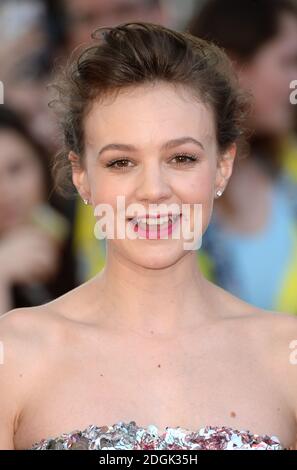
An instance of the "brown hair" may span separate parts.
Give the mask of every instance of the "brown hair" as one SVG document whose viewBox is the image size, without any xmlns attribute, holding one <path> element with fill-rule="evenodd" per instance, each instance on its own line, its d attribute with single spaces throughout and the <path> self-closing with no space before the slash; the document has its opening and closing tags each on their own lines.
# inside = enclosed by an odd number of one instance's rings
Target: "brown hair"
<svg viewBox="0 0 297 470">
<path fill-rule="evenodd" d="M 83 165 L 84 143 L 84 119 L 94 101 L 111 93 L 117 93 L 122 89 L 152 82 L 161 81 L 174 85 L 181 85 L 186 87 L 205 104 L 211 107 L 215 117 L 217 143 L 219 151 L 223 152 L 228 146 L 237 141 L 244 132 L 244 125 L 249 107 L 247 96 L 239 87 L 232 65 L 226 54 L 215 45 L 185 32 L 177 32 L 160 25 L 142 22 L 131 22 L 112 27 L 103 27 L 96 30 L 91 36 L 95 42 L 82 51 L 76 59 L 72 56 L 67 66 L 63 68 L 58 80 L 53 86 L 59 95 L 51 103 L 57 110 L 62 131 L 63 145 L 54 162 L 53 172 L 58 190 L 66 196 L 69 188 L 73 188 L 71 176 L 71 166 L 67 155 L 72 149 L 80 158 Z"/>
<path fill-rule="evenodd" d="M 284 15 L 293 15 L 297 20 L 297 4 L 295 0 L 207 0 L 202 5 L 198 5 L 186 29 L 192 35 L 211 41 L 224 50 L 240 67 L 252 61 L 258 52 L 267 44 L 277 38 L 280 33 L 281 20 Z M 281 157 L 282 153 L 282 139 L 277 134 L 261 133 L 255 129 L 249 136 L 249 142 L 250 156 L 258 162 L 273 177 L 278 177 L 283 165 Z M 226 202 L 226 196 L 222 201 Z M 254 126 L 252 121 L 250 127 Z"/>
</svg>

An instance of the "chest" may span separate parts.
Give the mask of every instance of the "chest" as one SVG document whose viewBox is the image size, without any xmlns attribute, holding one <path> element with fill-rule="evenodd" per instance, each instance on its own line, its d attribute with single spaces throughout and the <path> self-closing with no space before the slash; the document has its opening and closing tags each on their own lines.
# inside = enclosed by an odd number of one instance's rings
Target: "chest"
<svg viewBox="0 0 297 470">
<path fill-rule="evenodd" d="M 112 344 L 106 344 L 96 350 L 78 350 L 58 363 L 49 363 L 44 378 L 33 388 L 34 392 L 25 410 L 15 438 L 17 448 L 25 448 L 45 437 L 55 436 L 63 432 L 84 428 L 90 424 L 112 424 L 120 420 L 125 421 L 135 420 L 138 425 L 156 424 L 161 430 L 168 426 L 182 426 L 188 429 L 196 429 L 206 425 L 220 426 L 224 425 L 239 429 L 247 429 L 255 433 L 277 435 L 284 444 L 291 444 L 296 432 L 294 420 L 274 373 L 267 374 L 266 365 L 257 359 L 253 353 L 247 353 L 245 349 L 237 350 L 214 344 L 207 348 L 181 344 L 175 348 L 144 347 L 136 343 L 129 346 L 120 342 Z"/>
</svg>

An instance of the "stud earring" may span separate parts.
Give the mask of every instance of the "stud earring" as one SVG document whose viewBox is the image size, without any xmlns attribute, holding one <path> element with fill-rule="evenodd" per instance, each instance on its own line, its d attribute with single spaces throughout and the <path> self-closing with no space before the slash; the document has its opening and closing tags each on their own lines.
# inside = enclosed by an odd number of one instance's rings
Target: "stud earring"
<svg viewBox="0 0 297 470">
<path fill-rule="evenodd" d="M 83 199 L 84 204 L 87 205 L 89 204 L 89 200 L 87 199 Z"/>
<path fill-rule="evenodd" d="M 216 196 L 219 197 L 223 194 L 223 190 L 219 189 L 216 191 Z"/>
</svg>

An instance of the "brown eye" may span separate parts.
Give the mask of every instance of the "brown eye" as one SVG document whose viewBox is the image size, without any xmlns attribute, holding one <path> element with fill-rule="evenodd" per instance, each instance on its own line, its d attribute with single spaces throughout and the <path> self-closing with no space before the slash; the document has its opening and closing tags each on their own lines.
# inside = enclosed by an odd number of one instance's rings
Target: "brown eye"
<svg viewBox="0 0 297 470">
<path fill-rule="evenodd" d="M 107 163 L 106 167 L 111 168 L 120 169 L 124 169 L 128 168 L 128 165 L 127 165 L 130 161 L 126 159 L 117 159 L 119 160 L 114 160 L 110 162 Z"/>
<path fill-rule="evenodd" d="M 189 164 L 194 162 L 198 160 L 198 159 L 196 156 L 192 155 L 182 154 L 178 154 L 173 157 L 173 160 L 177 160 L 176 163 L 179 164 Z"/>
</svg>

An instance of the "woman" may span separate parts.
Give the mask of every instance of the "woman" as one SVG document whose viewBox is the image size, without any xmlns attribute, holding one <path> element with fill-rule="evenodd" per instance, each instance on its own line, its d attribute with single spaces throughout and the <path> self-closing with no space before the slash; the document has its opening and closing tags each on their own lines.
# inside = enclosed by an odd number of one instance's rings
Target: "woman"
<svg viewBox="0 0 297 470">
<path fill-rule="evenodd" d="M 4 358 L 1 370 L 1 448 L 5 449 L 184 448 L 251 448 L 278 449 L 293 447 L 296 441 L 296 399 L 297 373 L 294 367 L 294 341 L 297 337 L 297 320 L 289 315 L 267 312 L 246 303 L 206 280 L 198 270 L 195 251 L 184 247 L 187 236 L 173 237 L 184 218 L 183 204 L 190 207 L 189 217 L 191 229 L 195 221 L 195 204 L 202 208 L 202 233 L 207 229 L 215 197 L 220 197 L 229 180 L 247 106 L 234 78 L 227 58 L 218 48 L 202 40 L 149 23 L 129 23 L 113 28 L 99 29 L 98 40 L 71 63 L 58 87 L 65 146 L 56 164 L 59 179 L 70 176 L 82 198 L 96 209 L 104 204 L 118 217 L 118 196 L 124 197 L 126 207 L 139 203 L 138 220 L 132 219 L 132 211 L 124 210 L 124 226 L 129 236 L 108 238 L 106 264 L 103 270 L 85 283 L 52 302 L 33 308 L 12 310 L 1 319 L 1 337 L 4 347 Z M 158 232 L 154 219 L 150 231 L 145 217 L 157 215 L 155 204 L 170 207 L 175 203 L 175 215 L 183 214 L 173 226 L 166 218 Z M 184 435 L 191 430 L 197 430 L 189 441 Z"/>
<path fill-rule="evenodd" d="M 210 225 L 204 238 L 203 249 L 208 256 L 212 269 L 206 274 L 208 278 L 238 297 L 261 308 L 297 314 L 297 219 L 296 208 L 297 186 L 292 176 L 292 166 L 289 162 L 290 153 L 294 153 L 293 161 L 297 156 L 297 147 L 292 135 L 294 120 L 294 107 L 290 102 L 290 84 L 297 76 L 297 3 L 290 0 L 207 0 L 194 16 L 188 29 L 194 35 L 212 41 L 228 53 L 238 73 L 240 85 L 252 93 L 253 111 L 249 117 L 250 137 L 250 157 L 236 161 L 231 181 L 223 197 L 217 205 Z"/>
<path fill-rule="evenodd" d="M 75 286 L 71 269 L 73 265 L 70 254 L 70 244 L 65 242 L 68 237 L 66 220 L 57 209 L 58 197 L 50 193 L 51 183 L 49 163 L 45 152 L 42 147 L 32 136 L 17 114 L 2 104 L 0 108 L 0 286 L 0 315 L 14 308 L 35 306 L 53 299 L 63 294 Z"/>
</svg>

